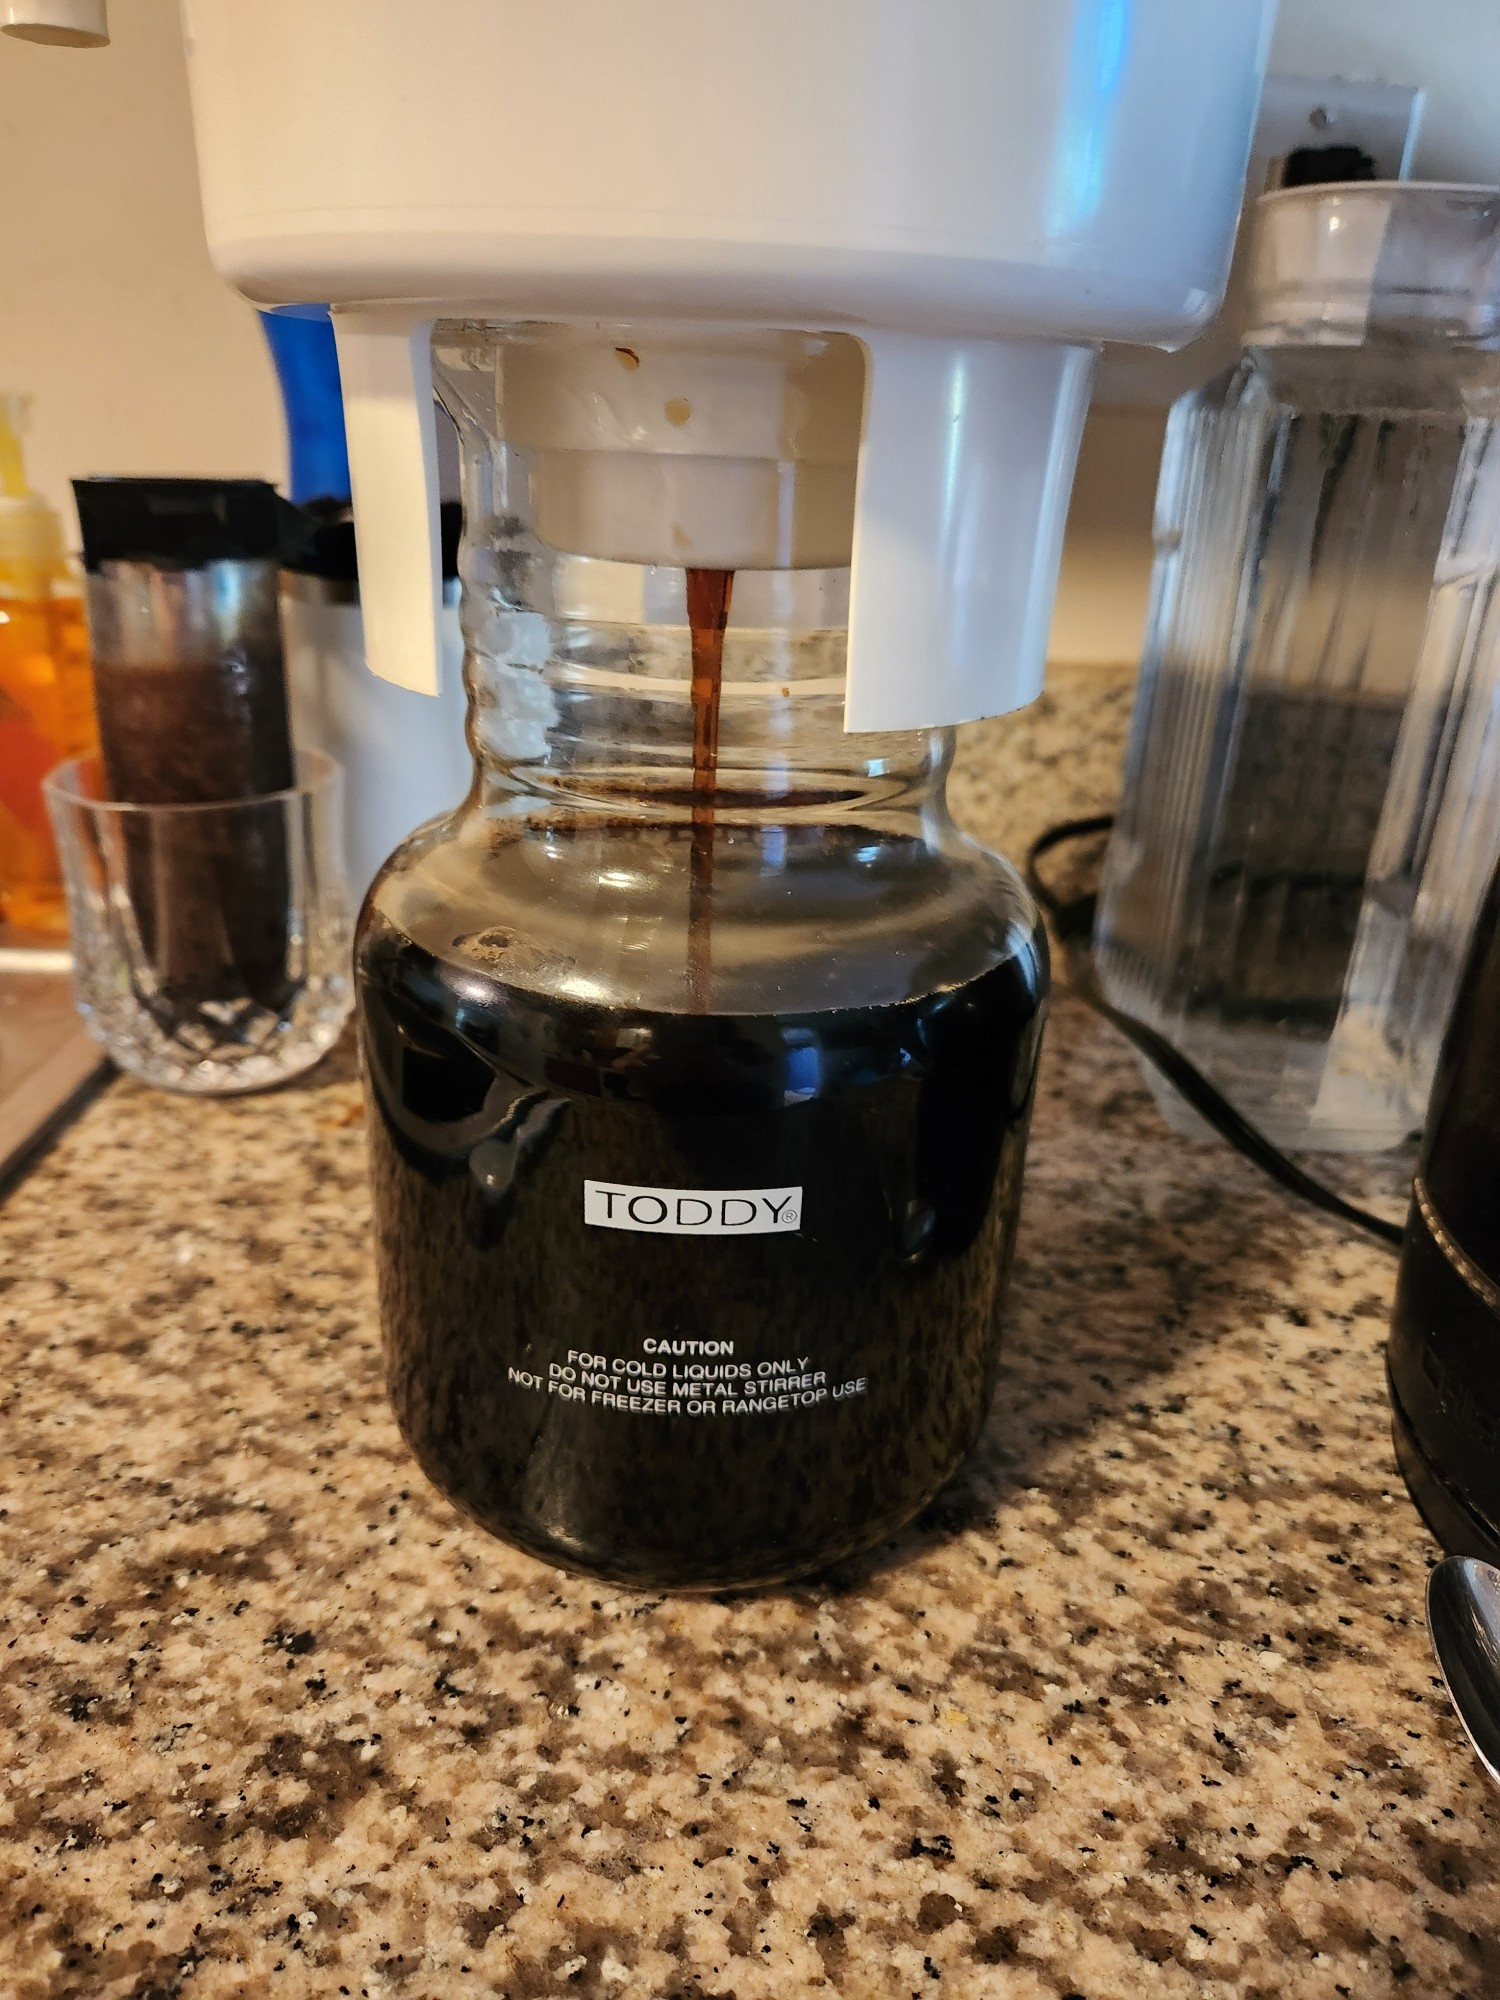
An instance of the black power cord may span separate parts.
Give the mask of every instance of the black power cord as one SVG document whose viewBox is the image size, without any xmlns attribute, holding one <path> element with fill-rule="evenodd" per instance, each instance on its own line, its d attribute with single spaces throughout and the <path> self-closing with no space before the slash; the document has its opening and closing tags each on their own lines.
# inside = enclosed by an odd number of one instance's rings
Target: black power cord
<svg viewBox="0 0 1500 2000">
<path fill-rule="evenodd" d="M 1064 900 L 1043 881 L 1037 864 L 1050 852 L 1071 842 L 1110 832 L 1114 815 L 1098 815 L 1060 823 L 1042 834 L 1027 852 L 1025 870 L 1027 885 L 1047 915 L 1063 952 L 1070 990 L 1100 1014 L 1156 1068 L 1196 1112 L 1231 1145 L 1285 1191 L 1359 1229 L 1393 1251 L 1401 1246 L 1403 1228 L 1355 1205 L 1305 1172 L 1253 1126 L 1181 1052 L 1150 1026 L 1110 1004 L 1100 988 L 1089 951 L 1098 894 L 1093 891 Z"/>
</svg>

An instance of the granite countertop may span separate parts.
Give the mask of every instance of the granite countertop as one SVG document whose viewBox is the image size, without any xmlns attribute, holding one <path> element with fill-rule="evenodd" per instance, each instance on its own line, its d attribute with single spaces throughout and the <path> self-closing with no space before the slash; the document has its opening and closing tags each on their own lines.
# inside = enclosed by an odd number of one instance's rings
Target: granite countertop
<svg viewBox="0 0 1500 2000">
<path fill-rule="evenodd" d="M 1500 1994 L 1497 1810 L 1435 1680 L 1421 1613 L 1431 1547 L 1397 1478 L 1380 1359 L 1394 1266 L 1382 1252 L 1282 1198 L 1225 1150 L 1171 1137 L 1114 1036 L 1066 999 L 1049 1027 L 999 1396 L 972 1468 L 898 1543 L 813 1585 L 743 1599 L 649 1599 L 562 1576 L 483 1537 L 430 1491 L 403 1451 L 382 1396 L 368 1263 L 360 1097 L 347 1053 L 278 1095 L 204 1104 L 113 1083 L 0 1207 L 0 1332 L 5 1443 L 0 1988 L 8 1997 L 560 1995 L 785 2000 L 820 1990 L 855 1996 L 1468 1996 Z M 1122 676 L 1071 672 L 1030 712 L 972 733 L 953 790 L 966 822 L 1015 853 L 1048 820 L 1109 804 L 1129 698 Z"/>
</svg>

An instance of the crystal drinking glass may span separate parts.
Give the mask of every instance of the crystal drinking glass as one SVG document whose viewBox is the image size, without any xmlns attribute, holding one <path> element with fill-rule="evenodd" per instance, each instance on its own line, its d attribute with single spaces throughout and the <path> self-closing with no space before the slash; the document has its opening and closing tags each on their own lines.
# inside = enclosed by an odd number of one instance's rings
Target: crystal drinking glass
<svg viewBox="0 0 1500 2000">
<path fill-rule="evenodd" d="M 336 1041 L 351 1010 L 350 920 L 342 850 L 342 770 L 330 757 L 314 752 L 299 759 L 298 784 L 282 792 L 218 803 L 143 805 L 109 800 L 96 757 L 59 765 L 45 783 L 66 885 L 78 1004 L 90 1031 L 122 1069 L 154 1085 L 196 1095 L 232 1094 L 279 1083 L 313 1066 Z"/>
</svg>

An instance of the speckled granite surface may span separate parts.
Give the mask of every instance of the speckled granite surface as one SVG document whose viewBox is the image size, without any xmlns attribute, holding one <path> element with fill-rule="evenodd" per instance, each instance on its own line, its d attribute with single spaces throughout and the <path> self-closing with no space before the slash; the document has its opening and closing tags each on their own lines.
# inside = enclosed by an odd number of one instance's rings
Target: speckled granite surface
<svg viewBox="0 0 1500 2000">
<path fill-rule="evenodd" d="M 357 1086 L 347 1058 L 282 1095 L 206 1107 L 115 1084 L 0 1208 L 0 1371 L 5 1445 L 0 1954 L 6 1996 L 638 1996 L 783 2000 L 820 1990 L 859 1996 L 1482 1996 L 1500 1993 L 1496 1811 L 1435 1685 L 1420 1613 L 1429 1548 L 1397 1479 L 1388 1444 L 1379 1355 L 1392 1271 L 1383 1255 L 1281 1200 L 1226 1154 L 1169 1137 L 1109 1034 L 1065 1002 L 1050 1028 L 1000 1397 L 973 1469 L 896 1547 L 819 1585 L 745 1601 L 649 1601 L 559 1576 L 481 1537 L 430 1493 L 405 1457 L 381 1397 L 367 1263 Z M 1073 674 L 1034 712 L 976 733 L 954 791 L 970 824 L 1015 851 L 1031 827 L 1109 801 L 1126 705 L 1123 683 Z"/>
</svg>

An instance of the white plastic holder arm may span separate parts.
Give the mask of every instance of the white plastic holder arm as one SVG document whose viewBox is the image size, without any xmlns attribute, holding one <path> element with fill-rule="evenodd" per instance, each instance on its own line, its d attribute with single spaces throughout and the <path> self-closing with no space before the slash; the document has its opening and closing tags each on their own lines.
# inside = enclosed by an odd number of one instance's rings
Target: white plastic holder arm
<svg viewBox="0 0 1500 2000">
<path fill-rule="evenodd" d="M 1024 705 L 1040 694 L 1069 495 L 1096 356 L 1093 348 L 983 339 L 958 340 L 865 331 L 865 406 L 855 510 L 844 727 L 853 732 L 933 728 L 988 717 Z"/>
<path fill-rule="evenodd" d="M 342 383 L 367 663 L 378 676 L 398 686 L 435 697 L 440 691 L 442 581 L 439 524 L 439 481 L 431 351 L 432 315 L 411 309 L 334 310 L 332 316 Z"/>
</svg>

